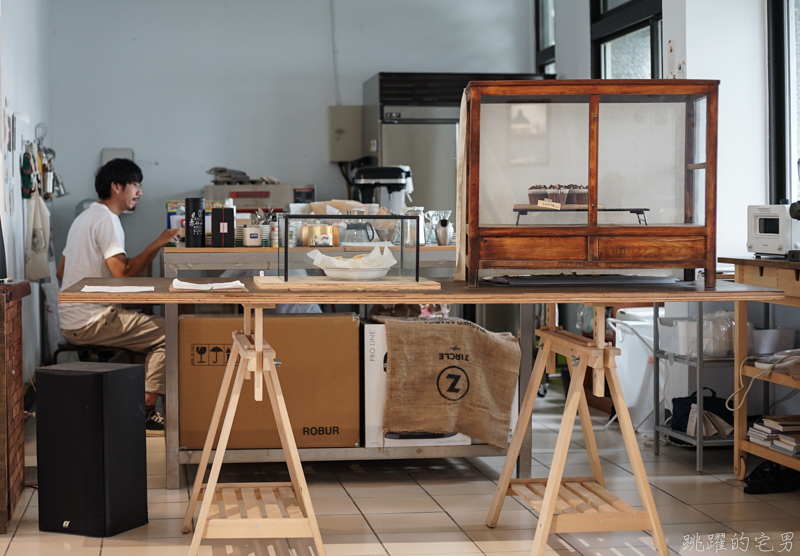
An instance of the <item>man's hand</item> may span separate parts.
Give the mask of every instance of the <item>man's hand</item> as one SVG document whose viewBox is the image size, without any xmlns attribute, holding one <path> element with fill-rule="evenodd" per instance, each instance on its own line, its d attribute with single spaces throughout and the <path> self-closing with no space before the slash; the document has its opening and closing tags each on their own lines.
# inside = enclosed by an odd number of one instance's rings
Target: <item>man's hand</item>
<svg viewBox="0 0 800 556">
<path fill-rule="evenodd" d="M 134 277 L 139 275 L 149 267 L 160 249 L 172 241 L 178 234 L 177 229 L 166 229 L 141 253 L 135 257 L 127 259 L 124 253 L 106 259 L 109 269 L 114 277 Z"/>
<path fill-rule="evenodd" d="M 158 243 L 160 247 L 163 247 L 174 241 L 179 234 L 179 230 L 175 229 L 165 229 L 154 243 Z"/>
</svg>

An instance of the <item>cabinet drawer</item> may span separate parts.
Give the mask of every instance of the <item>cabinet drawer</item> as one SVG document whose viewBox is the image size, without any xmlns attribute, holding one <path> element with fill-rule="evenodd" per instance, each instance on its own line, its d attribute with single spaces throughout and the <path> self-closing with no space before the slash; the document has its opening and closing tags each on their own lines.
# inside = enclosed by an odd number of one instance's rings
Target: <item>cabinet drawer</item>
<svg viewBox="0 0 800 556">
<path fill-rule="evenodd" d="M 482 260 L 493 261 L 500 261 L 504 260 L 517 261 L 531 260 L 536 261 L 587 261 L 587 240 L 585 236 L 569 237 L 485 237 L 480 240 L 480 256 Z"/>
<path fill-rule="evenodd" d="M 661 261 L 665 262 L 702 261 L 705 257 L 705 238 L 658 237 L 636 236 L 629 237 L 622 236 L 618 237 L 599 237 L 599 258 L 603 261 Z"/>
<path fill-rule="evenodd" d="M 747 284 L 772 288 L 778 288 L 778 269 L 773 267 L 743 266 L 743 283 Z M 794 271 L 787 271 L 793 275 Z"/>
</svg>

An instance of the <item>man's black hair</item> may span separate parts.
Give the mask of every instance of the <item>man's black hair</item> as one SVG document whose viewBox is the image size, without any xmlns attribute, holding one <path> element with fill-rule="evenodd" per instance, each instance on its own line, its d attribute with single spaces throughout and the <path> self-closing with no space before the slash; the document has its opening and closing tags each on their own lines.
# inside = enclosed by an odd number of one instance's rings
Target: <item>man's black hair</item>
<svg viewBox="0 0 800 556">
<path fill-rule="evenodd" d="M 108 162 L 97 171 L 95 178 L 95 188 L 100 200 L 111 198 L 111 183 L 117 183 L 124 187 L 131 183 L 141 183 L 143 176 L 139 166 L 129 159 L 117 158 Z"/>
</svg>

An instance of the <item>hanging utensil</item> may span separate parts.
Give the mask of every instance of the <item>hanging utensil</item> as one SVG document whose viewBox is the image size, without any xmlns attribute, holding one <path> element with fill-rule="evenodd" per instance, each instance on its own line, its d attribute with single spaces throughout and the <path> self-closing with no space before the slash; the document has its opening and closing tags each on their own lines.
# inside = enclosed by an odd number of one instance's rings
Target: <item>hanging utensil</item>
<svg viewBox="0 0 800 556">
<path fill-rule="evenodd" d="M 48 127 L 45 123 L 41 122 L 35 126 L 35 140 L 38 146 L 41 148 L 44 140 L 46 138 L 48 131 Z"/>
</svg>

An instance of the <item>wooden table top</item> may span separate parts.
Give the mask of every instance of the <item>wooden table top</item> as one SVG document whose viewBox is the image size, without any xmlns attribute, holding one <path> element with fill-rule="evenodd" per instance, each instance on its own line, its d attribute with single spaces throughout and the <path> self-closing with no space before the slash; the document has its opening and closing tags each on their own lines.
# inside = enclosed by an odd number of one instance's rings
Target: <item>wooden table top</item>
<svg viewBox="0 0 800 556">
<path fill-rule="evenodd" d="M 800 270 L 800 262 L 791 262 L 784 258 L 732 258 L 718 257 L 718 262 L 745 266 L 772 267 L 786 269 Z"/>
<path fill-rule="evenodd" d="M 476 288 L 469 288 L 466 282 L 455 282 L 448 279 L 435 279 L 443 284 L 440 290 L 424 291 L 372 292 L 344 290 L 333 292 L 268 291 L 258 289 L 251 278 L 240 278 L 249 292 L 199 291 L 175 292 L 168 291 L 173 278 L 118 278 L 102 279 L 84 279 L 59 294 L 59 302 L 106 303 L 264 304 L 285 303 L 360 304 L 395 303 L 520 304 L 543 303 L 574 303 L 601 304 L 710 301 L 726 301 L 747 300 L 769 302 L 784 299 L 784 291 L 723 281 L 719 281 L 714 289 L 706 288 L 701 281 L 667 284 L 611 286 L 551 286 L 523 287 L 482 284 Z M 84 293 L 80 291 L 84 285 L 101 286 L 153 286 L 156 291 L 140 293 Z M 201 283 L 219 282 L 220 278 L 190 278 L 190 282 Z"/>
</svg>

